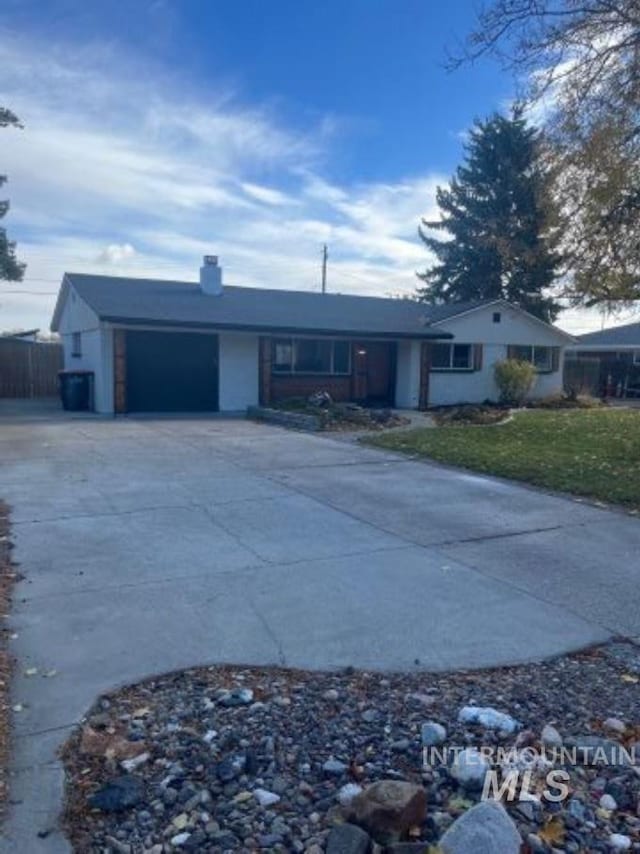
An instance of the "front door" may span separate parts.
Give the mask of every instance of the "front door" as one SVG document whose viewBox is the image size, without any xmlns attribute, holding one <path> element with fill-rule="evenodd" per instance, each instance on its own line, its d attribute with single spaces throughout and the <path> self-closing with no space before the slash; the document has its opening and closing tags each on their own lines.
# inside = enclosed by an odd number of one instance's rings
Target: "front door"
<svg viewBox="0 0 640 854">
<path fill-rule="evenodd" d="M 354 364 L 355 376 L 355 398 L 375 407 L 392 405 L 394 401 L 395 381 L 395 346 L 394 342 L 369 341 L 356 343 Z"/>
</svg>

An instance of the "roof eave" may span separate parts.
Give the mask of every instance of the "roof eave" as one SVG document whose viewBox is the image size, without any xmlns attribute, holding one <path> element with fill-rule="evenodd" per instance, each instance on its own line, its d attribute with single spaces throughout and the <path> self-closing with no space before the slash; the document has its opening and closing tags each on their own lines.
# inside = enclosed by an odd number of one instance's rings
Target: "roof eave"
<svg viewBox="0 0 640 854">
<path fill-rule="evenodd" d="M 56 301 L 50 327 L 50 331 L 55 332 L 59 332 L 59 325 L 63 309 L 71 286 L 71 282 L 67 274 L 65 273 L 62 280 Z"/>
<path fill-rule="evenodd" d="M 241 332 L 252 332 L 266 334 L 274 334 L 293 335 L 297 334 L 327 336 L 341 336 L 357 338 L 377 338 L 394 340 L 448 340 L 454 337 L 452 333 L 436 331 L 387 331 L 358 329 L 312 328 L 300 326 L 260 325 L 195 321 L 159 320 L 155 318 L 135 318 L 112 315 L 101 315 L 99 320 L 116 325 L 137 326 L 173 327 Z"/>
<path fill-rule="evenodd" d="M 606 351 L 615 350 L 629 350 L 634 351 L 640 349 L 640 341 L 637 343 L 623 343 L 615 342 L 591 344 L 591 343 L 582 342 L 577 338 L 575 344 L 570 348 L 577 350 Z"/>
</svg>

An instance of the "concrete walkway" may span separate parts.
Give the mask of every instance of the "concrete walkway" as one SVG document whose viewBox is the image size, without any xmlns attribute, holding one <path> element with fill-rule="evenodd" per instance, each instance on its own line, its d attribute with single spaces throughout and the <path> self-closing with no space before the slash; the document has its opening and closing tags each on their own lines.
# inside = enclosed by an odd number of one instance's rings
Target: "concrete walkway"
<svg viewBox="0 0 640 854">
<path fill-rule="evenodd" d="M 207 662 L 274 664 L 315 668 L 443 669 L 494 665 L 539 658 L 607 639 L 613 632 L 640 635 L 640 523 L 635 519 L 496 480 L 454 471 L 323 437 L 225 419 L 108 420 L 14 415 L 0 421 L 0 493 L 13 507 L 14 554 L 26 578 L 17 587 L 11 621 L 18 664 L 13 699 L 25 709 L 16 715 L 11 809 L 2 840 L 2 850 L 34 853 L 69 850 L 57 827 L 63 777 L 55 752 L 99 693 L 150 674 Z M 24 677 L 27 667 L 58 671 L 53 678 Z"/>
</svg>

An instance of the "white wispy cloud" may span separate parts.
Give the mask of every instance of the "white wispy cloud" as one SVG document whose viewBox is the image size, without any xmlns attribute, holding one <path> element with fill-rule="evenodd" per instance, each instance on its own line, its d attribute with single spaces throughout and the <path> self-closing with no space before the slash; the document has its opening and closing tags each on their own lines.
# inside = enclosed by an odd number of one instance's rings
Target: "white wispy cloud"
<svg viewBox="0 0 640 854">
<path fill-rule="evenodd" d="M 395 182 L 339 184 L 330 178 L 331 152 L 350 141 L 344 130 L 350 124 L 330 116 L 319 117 L 315 124 L 292 128 L 268 107 L 246 105 L 232 89 L 198 92 L 196 85 L 125 55 L 112 45 L 46 45 L 0 32 L 0 63 L 3 69 L 0 103 L 13 109 L 25 123 L 24 131 L 2 130 L 1 169 L 9 175 L 12 206 L 6 225 L 28 267 L 24 284 L 6 287 L 0 297 L 0 328 L 48 324 L 57 284 L 65 270 L 195 279 L 202 253 L 220 254 L 227 282 L 285 288 L 318 288 L 321 244 L 330 244 L 329 284 L 332 289 L 350 293 L 409 294 L 416 287 L 415 271 L 428 264 L 428 255 L 416 236 L 420 215 L 435 213 L 435 187 L 446 177 L 426 174 Z M 7 293 L 19 289 L 43 291 L 43 296 Z"/>
<path fill-rule="evenodd" d="M 116 265 L 125 261 L 132 259 L 136 253 L 135 248 L 129 243 L 121 244 L 110 244 L 103 249 L 98 255 L 96 260 L 100 263 L 107 263 Z"/>
</svg>

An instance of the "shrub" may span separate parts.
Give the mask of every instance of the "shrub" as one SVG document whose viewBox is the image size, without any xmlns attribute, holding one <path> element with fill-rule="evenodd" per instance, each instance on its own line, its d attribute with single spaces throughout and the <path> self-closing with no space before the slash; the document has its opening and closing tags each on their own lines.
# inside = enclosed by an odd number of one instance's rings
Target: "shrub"
<svg viewBox="0 0 640 854">
<path fill-rule="evenodd" d="M 561 409 L 584 409 L 601 408 L 603 405 L 601 401 L 588 395 L 576 395 L 575 397 L 569 394 L 555 394 L 537 400 L 531 401 L 528 405 L 532 408 L 550 409 L 554 410 Z"/>
<path fill-rule="evenodd" d="M 492 404 L 463 404 L 459 405 L 436 408 L 429 410 L 438 426 L 485 425 L 498 424 L 509 416 L 509 410 Z"/>
<path fill-rule="evenodd" d="M 495 379 L 500 392 L 500 402 L 512 406 L 520 406 L 524 401 L 534 385 L 536 378 L 536 372 L 534 366 L 529 362 L 516 359 L 506 359 L 496 363 L 494 369 Z"/>
</svg>

